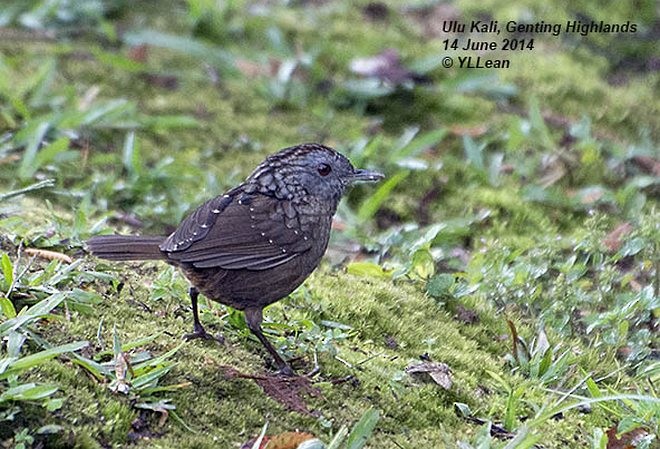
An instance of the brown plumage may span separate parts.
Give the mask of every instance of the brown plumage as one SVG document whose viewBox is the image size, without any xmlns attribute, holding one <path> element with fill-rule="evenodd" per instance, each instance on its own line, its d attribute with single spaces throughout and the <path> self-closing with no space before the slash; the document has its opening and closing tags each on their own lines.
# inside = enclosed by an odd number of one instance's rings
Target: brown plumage
<svg viewBox="0 0 660 449">
<path fill-rule="evenodd" d="M 169 237 L 107 236 L 94 237 L 87 242 L 89 250 L 99 257 L 111 260 L 134 260 L 161 259 L 180 267 L 192 284 L 190 295 L 193 307 L 194 331 L 188 338 L 209 338 L 198 319 L 197 300 L 199 292 L 211 299 L 245 312 L 248 326 L 274 358 L 281 371 L 290 375 L 292 371 L 264 336 L 261 330 L 262 312 L 264 307 L 285 297 L 301 284 L 318 265 L 327 247 L 332 219 L 344 191 L 352 182 L 380 180 L 383 175 L 365 170 L 355 169 L 345 157 L 331 148 L 317 144 L 305 144 L 285 149 L 269 157 L 241 184 L 225 194 L 209 200 L 191 213 Z"/>
</svg>

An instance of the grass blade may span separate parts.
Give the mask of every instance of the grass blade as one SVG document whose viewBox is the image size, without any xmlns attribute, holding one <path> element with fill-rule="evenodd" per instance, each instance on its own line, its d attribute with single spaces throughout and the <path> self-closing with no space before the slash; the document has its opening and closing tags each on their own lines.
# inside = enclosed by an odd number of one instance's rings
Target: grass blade
<svg viewBox="0 0 660 449">
<path fill-rule="evenodd" d="M 150 336 L 135 340 L 125 343 L 121 343 L 119 336 L 115 328 L 113 331 L 113 350 L 107 350 L 101 351 L 96 354 L 94 358 L 97 360 L 109 355 L 116 355 L 121 352 L 126 352 L 130 351 L 130 350 L 149 343 L 153 341 L 164 333 L 162 331 L 158 332 Z"/>
<path fill-rule="evenodd" d="M 344 441 L 348 434 L 348 427 L 344 426 L 342 426 L 337 432 L 334 436 L 332 440 L 328 445 L 326 449 L 339 449 L 341 443 Z"/>
<path fill-rule="evenodd" d="M 357 215 L 362 220 L 367 220 L 374 216 L 380 207 L 390 196 L 391 191 L 408 176 L 409 171 L 400 171 L 388 179 L 377 189 L 375 193 L 364 202 L 359 209 Z"/>
<path fill-rule="evenodd" d="M 46 385 L 37 385 L 33 383 L 26 384 L 22 384 L 8 389 L 0 395 L 0 404 L 7 401 L 32 400 L 40 400 L 53 394 L 59 389 L 57 387 Z"/>
<path fill-rule="evenodd" d="M 167 366 L 150 371 L 150 372 L 135 378 L 131 381 L 131 385 L 134 389 L 139 390 L 144 387 L 149 386 L 152 382 L 156 381 L 161 377 L 168 373 L 176 364 L 171 365 Z"/>
<path fill-rule="evenodd" d="M 251 449 L 260 449 L 268 426 L 268 422 L 267 421 L 264 425 L 260 434 L 253 444 Z"/>
<path fill-rule="evenodd" d="M 363 448 L 374 429 L 379 419 L 379 411 L 375 409 L 370 409 L 365 412 L 357 423 L 356 423 L 348 436 L 347 445 L 347 449 L 359 449 Z"/>
<path fill-rule="evenodd" d="M 221 49 L 190 37 L 181 36 L 159 32 L 154 30 L 144 30 L 140 31 L 135 31 L 124 34 L 124 41 L 128 44 L 133 46 L 146 44 L 151 46 L 165 48 L 192 56 L 209 63 L 226 72 L 234 72 L 234 57 L 229 53 Z"/>
<path fill-rule="evenodd" d="M 3 279 L 4 277 L 3 286 L 3 290 L 9 295 L 8 289 L 9 290 L 14 280 L 13 265 L 9 257 L 5 252 L 0 258 L 0 265 L 2 269 Z M 16 316 L 15 310 L 11 315 L 7 313 L 3 305 L 2 309 L 4 313 L 8 318 L 12 318 Z M 8 298 L 3 297 L 2 299 L 7 299 Z M 13 306 L 12 304 L 11 310 L 13 310 Z"/>
<path fill-rule="evenodd" d="M 39 168 L 36 164 L 37 153 L 42 142 L 46 134 L 50 127 L 50 123 L 47 121 L 43 121 L 38 124 L 35 131 L 29 137 L 21 163 L 18 172 L 19 178 L 23 180 L 31 177 L 37 170 Z"/>
<path fill-rule="evenodd" d="M 0 202 L 1 202 L 13 197 L 22 195 L 27 193 L 46 188 L 53 187 L 55 183 L 53 179 L 46 179 L 30 185 L 26 187 L 1 194 L 0 195 Z"/>
<path fill-rule="evenodd" d="M 78 341 L 76 342 L 70 343 L 47 349 L 21 358 L 11 363 L 8 368 L 0 377 L 1 378 L 5 378 L 10 374 L 20 371 L 26 370 L 35 367 L 44 362 L 62 354 L 69 352 L 75 352 L 89 345 L 87 341 Z"/>
</svg>

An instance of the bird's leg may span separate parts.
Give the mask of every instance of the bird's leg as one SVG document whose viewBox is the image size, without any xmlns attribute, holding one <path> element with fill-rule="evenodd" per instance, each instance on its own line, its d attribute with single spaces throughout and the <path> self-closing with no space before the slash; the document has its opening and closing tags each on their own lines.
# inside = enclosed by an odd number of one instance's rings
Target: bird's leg
<svg viewBox="0 0 660 449">
<path fill-rule="evenodd" d="M 254 308 L 247 308 L 244 310 L 248 327 L 272 356 L 278 368 L 280 374 L 287 376 L 295 376 L 294 372 L 286 362 L 282 358 L 276 350 L 266 338 L 262 331 L 261 324 L 263 316 L 262 313 L 263 309 L 259 306 Z"/>
<path fill-rule="evenodd" d="M 189 340 L 200 338 L 209 340 L 215 338 L 206 332 L 199 319 L 198 308 L 198 301 L 199 291 L 194 287 L 190 287 L 189 291 L 189 295 L 191 300 L 194 324 L 194 328 L 192 333 L 185 334 L 183 337 L 184 339 Z"/>
</svg>

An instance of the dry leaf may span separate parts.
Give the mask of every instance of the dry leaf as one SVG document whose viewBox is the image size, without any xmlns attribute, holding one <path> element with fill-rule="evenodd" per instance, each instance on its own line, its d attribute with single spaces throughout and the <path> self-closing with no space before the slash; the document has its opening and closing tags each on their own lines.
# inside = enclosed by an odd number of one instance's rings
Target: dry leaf
<svg viewBox="0 0 660 449">
<path fill-rule="evenodd" d="M 72 258 L 65 254 L 58 252 L 31 248 L 27 248 L 24 250 L 25 254 L 49 260 L 58 260 L 62 262 L 69 263 L 69 264 L 73 262 Z"/>
<path fill-rule="evenodd" d="M 605 247 L 611 252 L 615 252 L 619 250 L 622 244 L 622 238 L 628 235 L 632 231 L 633 227 L 629 222 L 625 222 L 620 224 L 605 237 L 602 242 Z"/>
<path fill-rule="evenodd" d="M 386 49 L 376 56 L 364 58 L 357 58 L 352 60 L 350 64 L 350 70 L 354 73 L 365 77 L 374 78 L 394 84 L 401 84 L 410 81 L 424 81 L 425 77 L 411 71 L 402 65 L 400 56 L 398 50 L 389 48 L 391 49 Z"/>
<path fill-rule="evenodd" d="M 141 76 L 148 84 L 171 91 L 179 89 L 179 80 L 177 76 L 173 75 L 150 73 L 143 73 Z"/>
<path fill-rule="evenodd" d="M 429 377 L 437 384 L 446 390 L 450 390 L 453 384 L 451 370 L 447 364 L 434 362 L 421 362 L 423 363 L 412 364 L 407 367 L 405 371 L 414 378 L 419 380 L 426 381 Z"/>
<path fill-rule="evenodd" d="M 450 126 L 450 132 L 455 135 L 463 137 L 463 136 L 467 136 L 475 138 L 475 137 L 479 137 L 483 135 L 488 131 L 488 127 L 486 125 L 482 125 L 474 126 L 470 127 L 457 125 Z"/>
<path fill-rule="evenodd" d="M 549 155 L 543 159 L 541 170 L 541 176 L 538 183 L 544 188 L 550 187 L 561 179 L 567 174 L 568 170 L 564 161 L 556 155 Z"/>
<path fill-rule="evenodd" d="M 648 431 L 642 427 L 636 428 L 628 432 L 623 433 L 620 438 L 617 438 L 617 425 L 613 425 L 606 433 L 608 438 L 606 449 L 632 449 L 636 448 L 643 438 L 648 435 Z"/>
<path fill-rule="evenodd" d="M 312 434 L 303 432 L 286 432 L 276 435 L 268 435 L 264 436 L 259 449 L 296 449 L 304 442 L 312 440 L 319 441 Z M 251 449 L 256 441 L 256 438 L 252 438 L 240 447 L 243 449 Z"/>
<path fill-rule="evenodd" d="M 127 356 L 124 352 L 119 352 L 115 358 L 114 364 L 115 374 L 115 379 L 109 386 L 110 390 L 114 392 L 118 392 L 124 394 L 128 394 L 130 387 L 129 383 L 126 380 L 126 376 L 127 372 L 131 369 Z"/>
<path fill-rule="evenodd" d="M 129 59 L 141 63 L 146 63 L 148 56 L 148 45 L 142 44 L 143 45 L 138 45 L 130 48 L 128 55 Z"/>
<path fill-rule="evenodd" d="M 308 433 L 302 432 L 285 432 L 280 434 L 272 436 L 268 444 L 266 449 L 295 449 L 302 443 L 309 440 L 313 439 L 315 437 L 313 435 Z"/>
<path fill-rule="evenodd" d="M 656 176 L 660 176 L 660 161 L 648 156 L 633 156 L 631 159 L 639 168 L 648 173 Z"/>
<path fill-rule="evenodd" d="M 241 58 L 236 58 L 235 64 L 238 70 L 245 76 L 249 78 L 255 78 L 263 76 L 271 76 L 272 67 L 263 65 L 253 61 L 247 59 Z"/>
<path fill-rule="evenodd" d="M 78 107 L 79 111 L 85 111 L 89 109 L 94 101 L 96 100 L 98 96 L 101 91 L 101 89 L 98 85 L 94 85 L 87 89 L 82 97 L 79 102 Z"/>
<path fill-rule="evenodd" d="M 221 369 L 228 379 L 239 378 L 252 379 L 261 387 L 266 395 L 278 402 L 288 409 L 306 415 L 315 415 L 310 411 L 304 398 L 306 396 L 316 397 L 321 396 L 321 391 L 312 385 L 310 379 L 302 376 L 284 377 L 280 375 L 267 373 L 260 375 L 245 374 L 229 366 L 222 366 Z"/>
<path fill-rule="evenodd" d="M 463 306 L 459 304 L 456 309 L 456 312 L 454 316 L 457 320 L 467 324 L 474 324 L 480 321 L 478 313 Z"/>
</svg>

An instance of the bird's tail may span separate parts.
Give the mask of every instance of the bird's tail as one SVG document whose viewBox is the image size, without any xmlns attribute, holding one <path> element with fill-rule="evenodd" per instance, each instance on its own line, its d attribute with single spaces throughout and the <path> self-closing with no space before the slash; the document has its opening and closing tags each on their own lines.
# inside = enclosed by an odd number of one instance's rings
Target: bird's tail
<svg viewBox="0 0 660 449">
<path fill-rule="evenodd" d="M 160 251 L 159 246 L 165 239 L 166 237 L 144 236 L 108 235 L 92 237 L 86 242 L 89 250 L 96 256 L 104 259 L 120 261 L 160 259 L 164 259 L 165 255 Z"/>
</svg>

